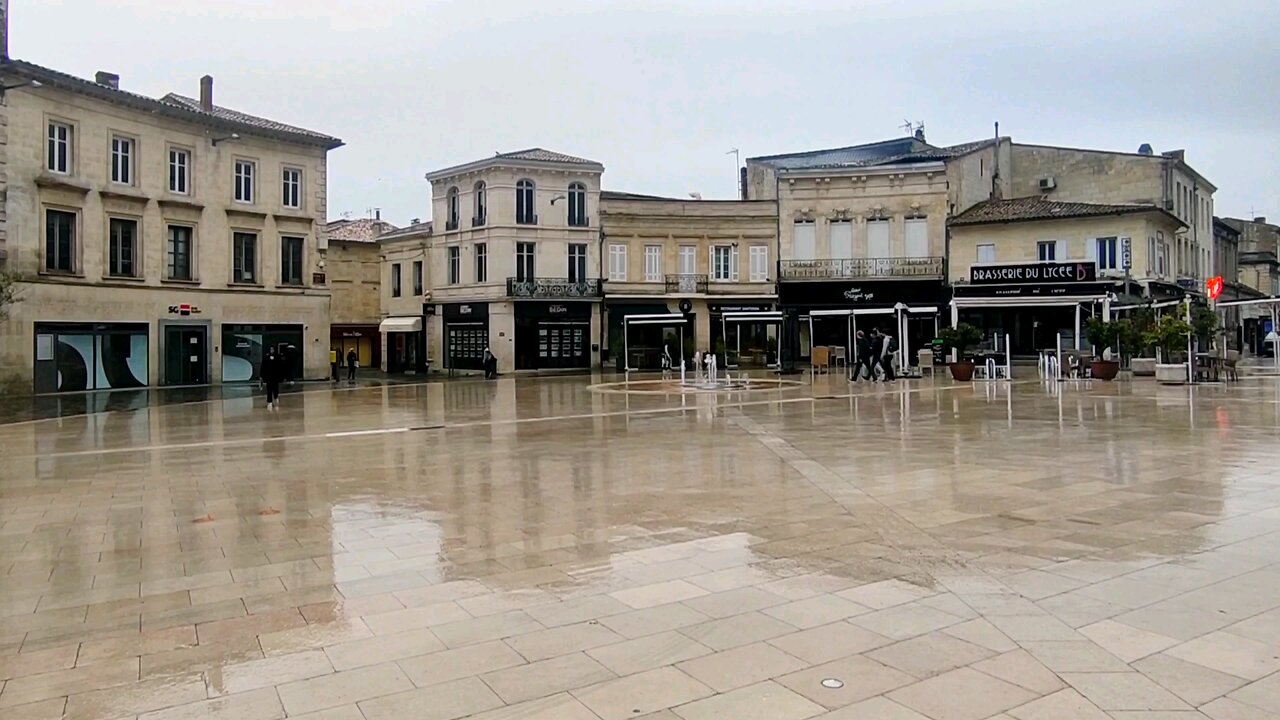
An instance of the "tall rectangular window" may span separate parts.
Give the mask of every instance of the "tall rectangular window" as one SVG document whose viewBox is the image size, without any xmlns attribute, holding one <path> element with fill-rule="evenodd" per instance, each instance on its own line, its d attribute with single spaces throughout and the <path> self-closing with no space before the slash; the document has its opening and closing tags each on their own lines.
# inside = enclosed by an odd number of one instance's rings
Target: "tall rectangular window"
<svg viewBox="0 0 1280 720">
<path fill-rule="evenodd" d="M 868 243 L 867 248 L 867 258 L 887 258 L 892 256 L 890 238 L 890 222 L 886 220 L 872 220 L 867 222 Z"/>
<path fill-rule="evenodd" d="M 302 169 L 286 167 L 282 169 L 282 207 L 294 209 L 301 208 L 302 186 Z"/>
<path fill-rule="evenodd" d="M 254 162 L 245 160 L 236 160 L 234 164 L 234 200 L 243 203 L 254 203 L 254 183 L 256 166 Z"/>
<path fill-rule="evenodd" d="M 535 279 L 535 243 L 531 242 L 518 242 L 516 246 L 516 277 L 518 281 L 531 281 Z"/>
<path fill-rule="evenodd" d="M 54 210 L 46 210 L 46 242 L 44 267 L 47 271 L 71 273 L 75 271 L 76 214 Z"/>
<path fill-rule="evenodd" d="M 187 226 L 169 225 L 167 229 L 166 252 L 166 278 L 176 280 L 194 280 L 192 257 L 193 239 L 193 228 Z"/>
<path fill-rule="evenodd" d="M 134 140 L 119 136 L 111 136 L 111 180 L 115 183 L 129 185 L 133 184 Z"/>
<path fill-rule="evenodd" d="M 723 245 L 719 245 L 712 248 L 711 262 L 712 266 L 712 280 L 719 281 L 737 281 L 737 253 L 734 247 Z"/>
<path fill-rule="evenodd" d="M 475 283 L 483 283 L 487 282 L 487 243 L 475 243 Z"/>
<path fill-rule="evenodd" d="M 646 245 L 644 250 L 645 266 L 645 282 L 661 282 L 663 279 L 662 266 L 662 251 L 663 249 L 661 245 Z"/>
<path fill-rule="evenodd" d="M 296 236 L 281 236 L 281 284 L 286 285 L 303 285 L 304 238 Z"/>
<path fill-rule="evenodd" d="M 749 248 L 749 272 L 750 281 L 755 282 L 763 282 L 768 280 L 769 270 L 769 248 L 765 245 L 754 245 Z"/>
<path fill-rule="evenodd" d="M 256 233 L 237 232 L 233 234 L 233 283 L 255 283 L 257 277 L 256 273 L 257 265 L 257 245 L 258 237 Z"/>
<path fill-rule="evenodd" d="M 417 260 L 412 263 L 412 274 L 413 292 L 415 296 L 422 296 L 424 291 L 423 282 L 423 261 Z"/>
<path fill-rule="evenodd" d="M 609 280 L 626 282 L 627 278 L 627 246 L 623 244 L 611 244 L 609 247 Z"/>
<path fill-rule="evenodd" d="M 568 280 L 575 283 L 584 282 L 587 278 L 587 245 L 574 243 L 568 246 Z"/>
<path fill-rule="evenodd" d="M 391 297 L 401 297 L 401 267 L 400 263 L 393 263 L 391 266 Z"/>
<path fill-rule="evenodd" d="M 109 221 L 109 245 L 108 274 L 112 276 L 125 277 L 137 277 L 136 265 L 138 253 L 137 233 L 138 229 L 137 220 L 112 218 Z"/>
<path fill-rule="evenodd" d="M 996 262 L 996 248 L 994 244 L 978 244 L 976 247 L 976 262 L 980 264 L 990 264 Z"/>
<path fill-rule="evenodd" d="M 690 245 L 680 245 L 678 255 L 678 273 L 684 275 L 690 275 L 697 274 L 697 250 L 696 246 Z"/>
<path fill-rule="evenodd" d="M 812 260 L 816 258 L 816 226 L 813 220 L 807 219 L 795 220 L 794 227 L 794 260 Z"/>
<path fill-rule="evenodd" d="M 904 223 L 905 257 L 920 258 L 929 257 L 928 218 L 907 218 Z"/>
<path fill-rule="evenodd" d="M 190 153 L 186 150 L 176 148 L 169 148 L 169 191 L 176 194 L 189 194 Z"/>
<path fill-rule="evenodd" d="M 1099 270 L 1114 270 L 1119 268 L 1119 259 L 1117 253 L 1117 237 L 1095 238 L 1096 247 L 1095 258 Z"/>
<path fill-rule="evenodd" d="M 71 152 L 72 128 L 68 124 L 51 121 L 48 125 L 47 150 L 47 169 L 52 172 L 66 174 L 71 173 Z"/>
<path fill-rule="evenodd" d="M 830 238 L 830 259 L 847 259 L 853 257 L 852 244 L 852 222 L 844 219 L 831 220 L 829 224 Z"/>
<path fill-rule="evenodd" d="M 1056 251 L 1056 241 L 1041 241 L 1037 243 L 1037 259 L 1041 262 L 1053 262 L 1057 260 Z"/>
<path fill-rule="evenodd" d="M 456 246 L 452 246 L 448 248 L 448 264 L 447 268 L 448 276 L 448 284 L 453 285 L 460 284 L 460 247 Z"/>
</svg>

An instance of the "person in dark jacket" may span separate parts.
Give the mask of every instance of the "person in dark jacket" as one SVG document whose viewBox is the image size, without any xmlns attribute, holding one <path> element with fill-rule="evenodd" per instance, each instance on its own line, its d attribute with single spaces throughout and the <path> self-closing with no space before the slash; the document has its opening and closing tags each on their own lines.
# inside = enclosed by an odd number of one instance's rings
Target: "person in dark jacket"
<svg viewBox="0 0 1280 720">
<path fill-rule="evenodd" d="M 347 375 L 347 380 L 353 383 L 356 379 L 356 371 L 358 367 L 358 355 L 355 349 L 350 349 L 346 355 Z"/>
<path fill-rule="evenodd" d="M 856 381 L 860 379 L 864 367 L 869 380 L 874 380 L 874 368 L 872 360 L 871 342 L 863 331 L 859 330 L 856 335 L 855 346 L 855 361 L 853 367 L 852 380 Z"/>
<path fill-rule="evenodd" d="M 488 347 L 485 347 L 483 357 L 483 363 L 484 375 L 486 379 L 493 379 L 498 377 L 496 356 L 491 351 Z"/>
<path fill-rule="evenodd" d="M 278 409 L 279 385 L 285 374 L 284 361 L 275 348 L 268 348 L 267 355 L 262 359 L 259 370 L 259 377 L 266 389 L 267 409 Z"/>
</svg>

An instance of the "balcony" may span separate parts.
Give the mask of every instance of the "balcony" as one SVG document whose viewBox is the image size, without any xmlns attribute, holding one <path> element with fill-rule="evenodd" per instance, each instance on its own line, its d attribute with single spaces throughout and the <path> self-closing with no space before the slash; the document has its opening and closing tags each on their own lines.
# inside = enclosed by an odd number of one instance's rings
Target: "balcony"
<svg viewBox="0 0 1280 720">
<path fill-rule="evenodd" d="M 507 282 L 507 295 L 512 298 L 553 299 L 594 298 L 600 296 L 600 281 L 594 278 L 590 279 L 573 280 L 566 278 L 545 278 L 523 279 L 508 277 Z"/>
<path fill-rule="evenodd" d="M 665 278 L 665 292 L 673 294 L 706 294 L 708 290 L 709 279 L 707 275 L 689 274 L 667 274 Z"/>
<path fill-rule="evenodd" d="M 806 260 L 785 260 L 781 262 L 781 280 L 854 280 L 877 279 L 942 279 L 944 272 L 944 259 L 940 257 L 891 257 L 887 258 L 862 258 Z"/>
</svg>

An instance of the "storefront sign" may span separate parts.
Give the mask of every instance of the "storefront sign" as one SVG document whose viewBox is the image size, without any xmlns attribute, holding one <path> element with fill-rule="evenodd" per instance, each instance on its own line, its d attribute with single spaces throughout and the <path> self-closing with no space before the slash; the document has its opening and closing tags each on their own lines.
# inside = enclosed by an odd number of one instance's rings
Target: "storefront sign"
<svg viewBox="0 0 1280 720">
<path fill-rule="evenodd" d="M 542 318 L 565 319 L 589 319 L 591 315 L 591 303 L 583 302 L 565 302 L 561 303 L 529 302 L 522 301 L 515 303 L 515 317 L 519 319 L 524 318 L 533 319 Z"/>
<path fill-rule="evenodd" d="M 178 304 L 168 306 L 168 313 L 184 316 L 188 316 L 202 313 L 199 307 L 191 304 Z"/>
<path fill-rule="evenodd" d="M 1110 286 L 1107 282 L 1095 283 L 1058 283 L 1054 284 L 994 285 L 958 285 L 954 287 L 956 297 L 987 297 L 992 298 L 1023 297 L 1100 296 L 1106 293 Z"/>
<path fill-rule="evenodd" d="M 486 321 L 488 317 L 488 303 L 456 303 L 442 305 L 444 317 L 449 320 L 464 321 Z"/>
<path fill-rule="evenodd" d="M 970 284 L 978 285 L 1006 284 L 1010 285 L 1033 284 L 1095 282 L 1096 278 L 1096 262 L 1069 262 L 1053 263 L 1038 263 L 999 265 L 973 265 L 970 269 Z"/>
<path fill-rule="evenodd" d="M 875 299 L 875 293 L 870 291 L 865 290 L 861 287 L 854 287 L 844 291 L 844 297 L 853 302 L 867 302 Z"/>
<path fill-rule="evenodd" d="M 709 311 L 713 313 L 742 312 L 764 312 L 773 310 L 773 305 L 770 303 L 762 304 L 709 304 Z"/>
<path fill-rule="evenodd" d="M 881 281 L 870 281 L 800 282 L 779 284 L 780 303 L 785 308 L 858 308 L 891 307 L 898 303 L 910 305 L 933 305 L 945 303 L 949 298 L 947 287 L 939 280 L 885 280 Z"/>
<path fill-rule="evenodd" d="M 1206 280 L 1206 293 L 1210 300 L 1217 300 L 1223 292 L 1224 286 L 1224 281 L 1222 276 L 1216 276 Z"/>
</svg>

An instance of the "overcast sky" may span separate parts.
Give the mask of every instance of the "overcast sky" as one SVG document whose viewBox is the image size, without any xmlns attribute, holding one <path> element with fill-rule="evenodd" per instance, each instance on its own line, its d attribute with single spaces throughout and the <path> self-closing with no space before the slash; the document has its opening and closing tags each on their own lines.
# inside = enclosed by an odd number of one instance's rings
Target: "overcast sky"
<svg viewBox="0 0 1280 720">
<path fill-rule="evenodd" d="M 1189 163 L 1218 186 L 1218 215 L 1280 214 L 1280 3 L 1275 0 L 914 0 L 630 0 L 11 0 L 11 55 L 86 77 L 102 69 L 120 73 L 122 87 L 156 97 L 172 90 L 198 96 L 198 77 L 213 74 L 217 104 L 340 136 L 348 145 L 330 154 L 330 218 L 381 206 L 384 218 L 400 224 L 430 214 L 426 171 L 535 145 L 602 161 L 605 189 L 681 196 L 694 190 L 709 198 L 733 197 L 736 187 L 731 147 L 749 156 L 870 142 L 902 134 L 903 120 L 924 121 L 929 142 L 948 144 L 989 137 L 995 120 L 1016 141 L 1130 151 L 1147 141 L 1158 151 L 1185 147 Z"/>
</svg>

